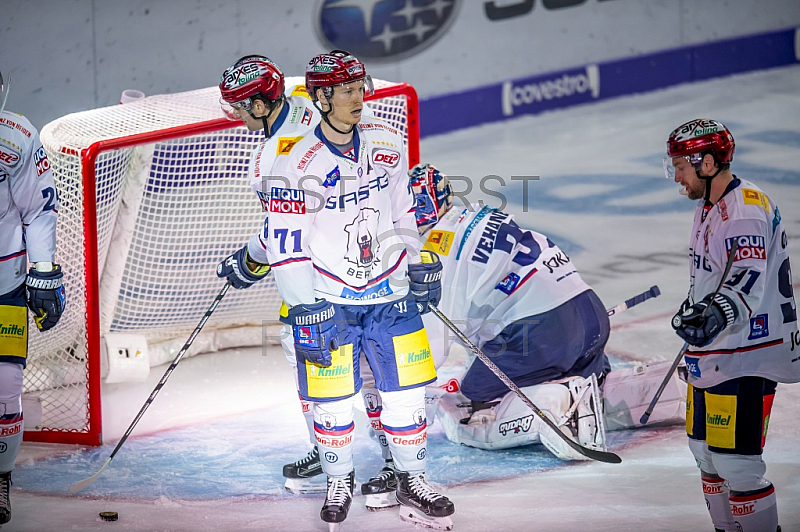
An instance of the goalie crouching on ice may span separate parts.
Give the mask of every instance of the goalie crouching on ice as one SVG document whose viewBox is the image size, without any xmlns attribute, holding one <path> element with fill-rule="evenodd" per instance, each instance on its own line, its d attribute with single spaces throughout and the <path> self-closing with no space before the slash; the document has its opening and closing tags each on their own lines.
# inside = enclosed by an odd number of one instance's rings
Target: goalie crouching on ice
<svg viewBox="0 0 800 532">
<path fill-rule="evenodd" d="M 417 165 L 408 172 L 417 203 L 416 218 L 424 249 L 437 252 L 442 264 L 442 299 L 437 307 L 469 337 L 514 383 L 568 435 L 586 447 L 606 451 L 604 420 L 600 384 L 614 388 L 612 423 L 614 429 L 635 426 L 635 407 L 648 404 L 646 380 L 659 380 L 663 376 L 642 366 L 612 372 L 604 349 L 611 331 L 607 311 L 594 291 L 581 278 L 567 254 L 543 234 L 519 227 L 511 214 L 480 204 L 453 207 L 453 192 L 446 176 L 430 165 Z M 551 431 L 505 384 L 471 353 L 467 371 L 460 379 L 460 393 L 440 394 L 437 413 L 450 441 L 484 449 L 503 449 L 539 442 L 562 460 L 586 460 Z M 432 313 L 423 316 L 437 368 L 442 365 L 455 338 Z M 682 408 L 679 386 L 675 380 L 667 393 L 673 400 L 665 400 L 654 421 L 679 421 Z"/>
</svg>

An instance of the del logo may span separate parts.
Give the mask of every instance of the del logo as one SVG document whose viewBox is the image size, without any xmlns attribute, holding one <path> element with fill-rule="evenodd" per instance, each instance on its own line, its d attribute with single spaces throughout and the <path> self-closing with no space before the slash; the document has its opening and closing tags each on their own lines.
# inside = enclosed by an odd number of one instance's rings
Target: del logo
<svg viewBox="0 0 800 532">
<path fill-rule="evenodd" d="M 766 260 L 765 238 L 760 235 L 743 235 L 726 239 L 726 250 L 730 251 L 734 242 L 738 242 L 738 246 L 735 253 L 734 262 L 749 259 Z"/>
<path fill-rule="evenodd" d="M 272 187 L 269 203 L 269 211 L 272 212 L 292 214 L 305 214 L 305 193 L 301 190 Z"/>
<path fill-rule="evenodd" d="M 513 272 L 510 272 L 495 288 L 509 295 L 515 290 L 520 280 L 520 276 Z"/>
<path fill-rule="evenodd" d="M 393 61 L 416 54 L 427 48 L 444 35 L 456 16 L 461 0 L 426 2 L 411 2 L 403 0 L 344 2 L 340 0 L 324 0 L 319 2 L 315 18 L 318 38 L 326 48 L 348 50 L 361 60 L 369 59 L 373 62 L 382 60 Z"/>
<path fill-rule="evenodd" d="M 685 356 L 686 370 L 692 375 L 698 378 L 702 377 L 701 376 L 701 372 L 698 365 L 699 359 L 696 357 Z"/>
<path fill-rule="evenodd" d="M 750 319 L 750 333 L 748 337 L 748 340 L 758 339 L 769 335 L 768 324 L 768 314 L 760 314 Z"/>
<path fill-rule="evenodd" d="M 373 162 L 378 165 L 393 167 L 397 165 L 400 155 L 396 152 L 390 150 L 382 149 L 378 148 L 378 149 L 373 150 Z"/>
<path fill-rule="evenodd" d="M 278 142 L 276 153 L 278 155 L 284 155 L 289 154 L 294 146 L 302 137 L 279 137 Z"/>
<path fill-rule="evenodd" d="M 2 162 L 9 166 L 14 166 L 18 162 L 19 158 L 17 154 L 5 151 L 0 149 L 0 162 Z"/>
</svg>

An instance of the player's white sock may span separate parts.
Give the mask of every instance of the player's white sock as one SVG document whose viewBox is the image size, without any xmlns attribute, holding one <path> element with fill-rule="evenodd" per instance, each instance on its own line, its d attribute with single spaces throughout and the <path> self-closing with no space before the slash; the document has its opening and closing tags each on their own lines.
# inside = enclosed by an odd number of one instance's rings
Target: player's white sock
<svg viewBox="0 0 800 532">
<path fill-rule="evenodd" d="M 778 522 L 777 502 L 773 485 L 769 482 L 769 485 L 761 489 L 742 493 L 732 491 L 729 499 L 735 525 L 734 530 L 744 532 L 760 532 L 777 530 Z"/>
<path fill-rule="evenodd" d="M 725 480 L 717 475 L 701 472 L 702 487 L 704 496 L 713 525 L 717 530 L 728 531 L 734 531 L 735 527 L 729 501 L 729 487 Z"/>
</svg>

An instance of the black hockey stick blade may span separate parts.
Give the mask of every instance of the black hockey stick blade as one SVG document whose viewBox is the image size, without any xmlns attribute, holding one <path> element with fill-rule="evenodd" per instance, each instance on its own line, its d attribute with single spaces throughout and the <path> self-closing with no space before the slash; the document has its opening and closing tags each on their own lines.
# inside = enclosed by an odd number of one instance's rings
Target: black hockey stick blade
<svg viewBox="0 0 800 532">
<path fill-rule="evenodd" d="M 655 406 L 680 362 L 689 346 L 688 342 L 685 342 L 657 390 L 647 409 L 640 418 L 640 423 L 643 425 L 647 423 L 654 410 Z M 734 240 L 730 250 L 724 270 L 720 280 L 714 293 L 715 296 L 721 289 L 731 269 L 735 254 L 738 247 L 738 241 Z M 710 304 L 703 312 L 702 315 L 705 315 L 710 308 Z"/>
<path fill-rule="evenodd" d="M 574 441 L 561 431 L 549 417 L 531 401 L 507 375 L 498 367 L 454 324 L 435 306 L 431 304 L 429 308 L 477 357 L 513 392 L 558 436 L 562 439 L 573 449 L 582 455 L 594 460 L 607 463 L 621 463 L 622 459 L 617 455 L 611 452 L 587 448 Z"/>
</svg>

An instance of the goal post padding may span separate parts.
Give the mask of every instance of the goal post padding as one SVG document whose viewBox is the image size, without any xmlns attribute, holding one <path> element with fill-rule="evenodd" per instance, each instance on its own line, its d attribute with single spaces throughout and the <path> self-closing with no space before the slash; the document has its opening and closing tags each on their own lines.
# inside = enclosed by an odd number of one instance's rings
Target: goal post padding
<svg viewBox="0 0 800 532">
<path fill-rule="evenodd" d="M 215 273 L 217 262 L 243 245 L 262 227 L 264 214 L 248 183 L 247 168 L 252 152 L 263 136 L 225 118 L 220 107 L 217 86 L 183 93 L 151 96 L 130 103 L 71 114 L 43 126 L 41 137 L 54 173 L 61 204 L 58 220 L 56 259 L 63 269 L 68 304 L 58 326 L 46 333 L 32 331 L 23 395 L 31 414 L 26 413 L 25 440 L 96 445 L 102 442 L 100 398 L 102 337 L 117 334 L 135 334 L 145 338 L 153 353 L 153 365 L 169 361 L 193 330 L 222 285 Z M 192 353 L 261 343 L 263 325 L 276 322 L 280 299 L 271 276 L 247 290 L 230 290 L 204 328 Z M 375 80 L 376 93 L 367 99 L 374 112 L 400 130 L 406 138 L 410 165 L 419 162 L 418 101 L 412 86 Z M 287 86 L 302 83 L 302 78 L 287 78 Z"/>
</svg>

